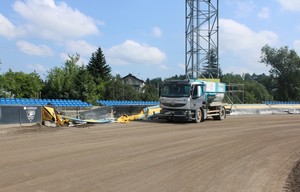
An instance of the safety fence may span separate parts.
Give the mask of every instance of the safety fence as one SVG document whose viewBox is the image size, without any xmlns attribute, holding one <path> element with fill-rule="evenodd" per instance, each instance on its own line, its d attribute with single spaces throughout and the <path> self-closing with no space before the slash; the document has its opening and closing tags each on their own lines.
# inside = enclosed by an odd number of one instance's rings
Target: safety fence
<svg viewBox="0 0 300 192">
<path fill-rule="evenodd" d="M 24 106 L 6 105 L 0 105 L 0 125 L 3 124 L 21 124 L 19 125 L 26 124 L 41 124 L 42 122 L 42 106 Z"/>
</svg>

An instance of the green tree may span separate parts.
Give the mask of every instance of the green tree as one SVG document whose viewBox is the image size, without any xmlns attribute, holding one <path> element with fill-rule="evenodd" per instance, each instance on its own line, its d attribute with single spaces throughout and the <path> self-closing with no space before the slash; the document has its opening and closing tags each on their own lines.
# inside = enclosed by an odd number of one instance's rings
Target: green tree
<svg viewBox="0 0 300 192">
<path fill-rule="evenodd" d="M 265 86 L 256 80 L 256 75 L 251 75 L 248 73 L 242 75 L 230 73 L 221 76 L 221 82 L 226 83 L 227 87 L 228 94 L 227 94 L 234 103 L 241 101 L 245 103 L 260 103 L 263 101 L 270 100 L 273 98 L 272 97 Z"/>
<path fill-rule="evenodd" d="M 203 69 L 202 77 L 203 75 L 206 78 L 219 78 L 220 74 L 219 66 L 218 62 L 217 53 L 215 49 L 211 49 L 207 54 L 207 59 L 208 63 L 204 64 Z"/>
<path fill-rule="evenodd" d="M 108 81 L 105 86 L 105 95 L 104 99 L 111 100 L 139 100 L 139 93 L 130 85 L 124 85 L 120 76 L 118 74 L 116 77 L 112 77 L 111 81 Z"/>
<path fill-rule="evenodd" d="M 81 66 L 79 69 L 79 72 L 78 72 L 74 81 L 74 82 L 76 86 L 76 90 L 75 94 L 77 94 L 76 97 L 77 98 L 81 100 L 85 101 L 89 103 L 96 104 L 96 100 L 100 99 L 99 98 L 97 94 L 97 87 L 93 80 L 93 78 L 89 72 L 87 70 L 85 66 Z"/>
<path fill-rule="evenodd" d="M 139 92 L 135 90 L 133 86 L 129 85 L 124 85 L 124 100 L 141 100 Z"/>
<path fill-rule="evenodd" d="M 1 78 L 0 86 L 2 90 L 4 96 L 20 98 L 38 98 L 43 87 L 43 82 L 40 77 L 36 72 L 26 74 L 23 72 L 13 72 L 10 68 L 9 71 L 2 75 Z"/>
<path fill-rule="evenodd" d="M 243 76 L 239 74 L 228 73 L 226 74 L 222 74 L 224 75 L 220 76 L 220 80 L 221 82 L 226 84 L 226 91 L 227 91 L 226 95 L 225 102 L 232 103 L 244 103 L 245 94 L 244 91 L 244 80 Z"/>
<path fill-rule="evenodd" d="M 78 61 L 80 60 L 80 56 L 77 54 L 72 56 L 69 55 L 69 59 L 65 62 L 65 65 L 63 69 L 64 71 L 63 98 L 68 99 L 78 99 L 78 95 L 79 95 L 75 81 L 80 71 L 80 65 L 78 65 Z"/>
<path fill-rule="evenodd" d="M 77 55 L 69 56 L 69 59 L 65 61 L 64 66 L 62 67 L 56 67 L 50 70 L 50 71 L 47 76 L 46 81 L 46 87 L 44 91 L 43 92 L 43 97 L 47 98 L 68 99 L 78 99 L 79 94 L 75 83 L 75 80 L 78 76 L 79 71 L 80 73 L 80 66 L 76 64 L 79 61 L 80 57 L 78 54 Z"/>
<path fill-rule="evenodd" d="M 151 80 L 147 79 L 146 82 L 147 84 L 147 80 L 149 80 L 149 84 L 153 85 L 157 87 L 158 87 L 163 84 L 161 83 L 163 82 L 161 78 L 155 78 Z"/>
<path fill-rule="evenodd" d="M 265 86 L 269 93 L 272 94 L 272 91 L 274 88 L 275 87 L 273 79 L 272 80 L 271 76 L 267 76 L 267 75 L 263 73 L 263 74 L 258 75 L 254 74 L 252 76 L 253 79 L 264 86 Z"/>
<path fill-rule="evenodd" d="M 222 83 L 231 84 L 229 83 L 242 84 L 244 83 L 244 78 L 239 74 L 228 73 L 223 75 L 222 75 L 220 79 Z"/>
<path fill-rule="evenodd" d="M 101 99 L 114 100 L 123 100 L 125 95 L 124 91 L 125 92 L 126 91 L 119 75 L 115 76 L 117 77 L 112 77 L 112 79 L 111 80 L 106 82 L 105 85 L 105 91 L 104 98 Z"/>
<path fill-rule="evenodd" d="M 148 78 L 147 78 L 145 83 L 145 87 L 143 89 L 143 93 L 140 94 L 140 98 L 145 101 L 155 101 L 159 99 L 159 88 L 162 84 L 162 82 L 163 82 L 161 78 L 155 78 L 151 80 Z"/>
<path fill-rule="evenodd" d="M 152 84 L 148 84 L 146 83 L 145 87 L 143 89 L 143 93 L 141 95 L 141 100 L 146 101 L 155 101 L 159 99 L 158 87 Z"/>
<path fill-rule="evenodd" d="M 186 75 L 178 75 L 180 76 L 176 75 L 165 79 L 166 80 L 185 80 L 186 79 Z"/>
<path fill-rule="evenodd" d="M 65 77 L 64 76 L 64 70 L 58 67 L 55 67 L 49 71 L 46 80 L 45 85 L 46 85 L 44 90 L 42 92 L 42 97 L 45 98 L 56 98 L 58 99 L 63 98 L 64 85 L 64 81 Z"/>
<path fill-rule="evenodd" d="M 87 66 L 87 68 L 89 72 L 94 78 L 95 82 L 98 83 L 104 80 L 105 81 L 106 81 L 110 80 L 111 76 L 111 70 L 110 66 L 106 63 L 106 60 L 101 48 L 99 47 L 96 52 L 92 53 L 92 55 L 89 62 Z"/>
<path fill-rule="evenodd" d="M 270 76 L 275 85 L 273 91 L 275 100 L 281 100 L 285 101 L 300 100 L 300 78 L 299 80 L 300 72 L 300 59 L 296 52 L 292 48 L 291 50 L 287 47 L 282 47 L 278 49 L 272 48 L 268 45 L 267 45 L 262 48 L 261 63 L 263 63 L 270 67 Z"/>
<path fill-rule="evenodd" d="M 262 101 L 271 100 L 272 98 L 272 97 L 268 92 L 265 86 L 264 86 L 256 81 L 252 80 L 250 81 L 246 81 L 245 84 L 245 103 L 262 103 Z"/>
</svg>

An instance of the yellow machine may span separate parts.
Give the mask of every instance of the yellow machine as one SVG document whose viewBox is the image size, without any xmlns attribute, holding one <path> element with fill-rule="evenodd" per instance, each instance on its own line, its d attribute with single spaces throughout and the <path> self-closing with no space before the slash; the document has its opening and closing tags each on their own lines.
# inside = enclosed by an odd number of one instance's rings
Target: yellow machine
<svg viewBox="0 0 300 192">
<path fill-rule="evenodd" d="M 42 118 L 43 122 L 45 121 L 49 121 L 54 123 L 60 125 L 60 126 L 65 124 L 69 122 L 69 120 L 67 119 L 62 118 L 61 116 L 55 108 L 48 106 L 43 106 L 42 113 Z"/>
<path fill-rule="evenodd" d="M 142 110 L 141 111 L 139 114 L 127 116 L 128 115 L 123 115 L 117 119 L 117 122 L 120 123 L 128 123 L 130 121 L 138 120 L 142 120 L 151 118 L 154 114 L 159 113 L 159 112 L 161 109 L 161 108 L 157 106 L 152 106 L 154 107 L 147 107 Z"/>
</svg>

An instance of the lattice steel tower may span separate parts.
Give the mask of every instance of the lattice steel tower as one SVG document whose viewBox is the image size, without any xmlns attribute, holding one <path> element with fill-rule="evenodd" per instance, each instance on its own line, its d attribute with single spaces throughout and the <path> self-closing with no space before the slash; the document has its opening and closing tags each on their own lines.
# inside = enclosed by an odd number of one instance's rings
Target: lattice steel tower
<svg viewBox="0 0 300 192">
<path fill-rule="evenodd" d="M 218 14 L 219 0 L 186 0 L 186 40 L 185 38 L 186 43 L 185 48 L 186 52 L 185 65 L 185 72 L 187 77 L 194 78 L 202 77 L 211 78 L 219 78 L 219 51 L 218 47 L 219 41 L 219 37 L 218 33 L 219 29 L 219 21 Z"/>
</svg>

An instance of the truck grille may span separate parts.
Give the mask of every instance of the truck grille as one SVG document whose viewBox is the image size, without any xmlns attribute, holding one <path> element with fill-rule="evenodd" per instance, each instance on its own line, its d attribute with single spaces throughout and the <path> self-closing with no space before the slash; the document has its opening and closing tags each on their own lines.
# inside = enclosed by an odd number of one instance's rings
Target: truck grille
<svg viewBox="0 0 300 192">
<path fill-rule="evenodd" d="M 162 103 L 162 105 L 169 107 L 182 107 L 186 105 L 185 103 Z"/>
</svg>

